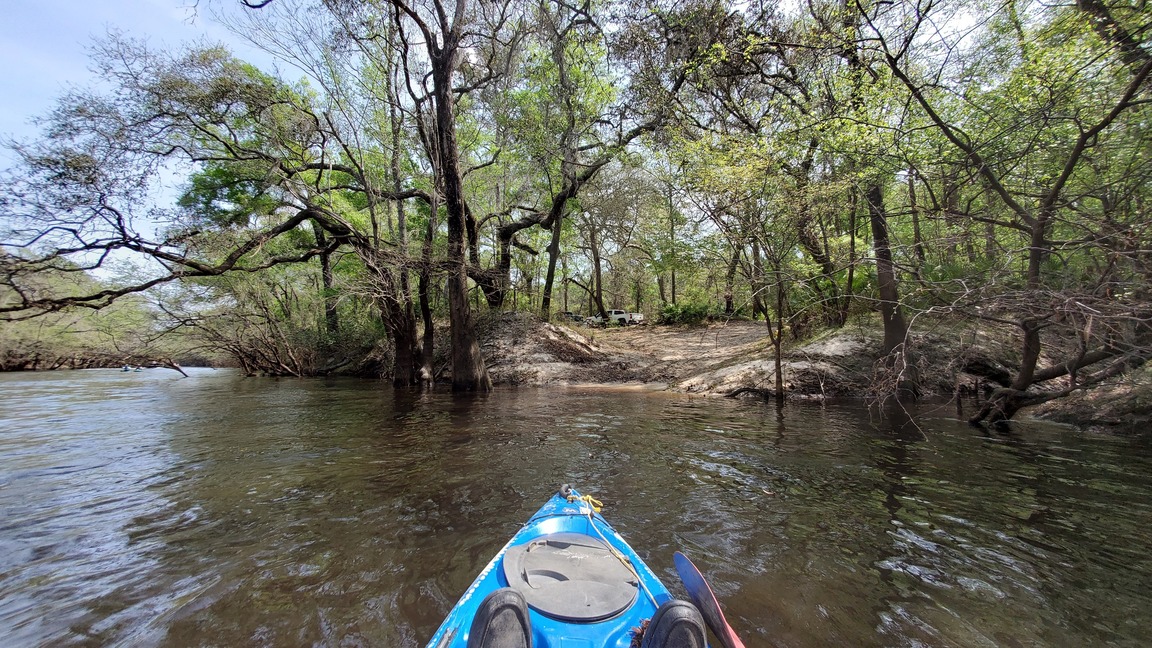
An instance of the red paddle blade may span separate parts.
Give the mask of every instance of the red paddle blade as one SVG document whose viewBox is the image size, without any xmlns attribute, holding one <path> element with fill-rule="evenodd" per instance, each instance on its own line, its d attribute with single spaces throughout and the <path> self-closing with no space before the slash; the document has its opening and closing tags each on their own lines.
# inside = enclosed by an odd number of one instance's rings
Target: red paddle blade
<svg viewBox="0 0 1152 648">
<path fill-rule="evenodd" d="M 724 648 L 746 648 L 727 622 L 712 590 L 701 573 L 690 560 L 683 553 L 676 551 L 674 555 L 674 562 L 678 573 L 687 590 L 690 597 L 699 610 L 709 628 L 716 636 Z"/>
</svg>

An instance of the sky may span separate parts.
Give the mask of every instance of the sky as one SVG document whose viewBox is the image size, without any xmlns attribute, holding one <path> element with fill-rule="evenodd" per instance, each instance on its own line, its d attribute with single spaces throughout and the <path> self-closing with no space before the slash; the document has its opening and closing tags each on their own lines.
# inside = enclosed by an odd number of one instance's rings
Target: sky
<svg viewBox="0 0 1152 648">
<path fill-rule="evenodd" d="M 0 173 L 17 165 L 16 156 L 1 144 L 9 140 L 32 140 L 38 135 L 37 127 L 30 123 L 33 117 L 46 114 L 68 87 L 89 87 L 97 85 L 89 68 L 89 47 L 112 29 L 147 41 L 151 46 L 176 48 L 195 42 L 224 43 L 240 57 L 270 69 L 272 63 L 267 55 L 256 51 L 213 21 L 208 6 L 236 9 L 238 0 L 199 0 L 199 9 L 194 6 L 197 0 L 0 0 L 0 60 L 6 63 L 0 78 Z M 184 177 L 167 173 L 153 189 L 153 198 L 157 203 L 171 205 Z M 145 220 L 135 224 L 146 236 L 154 235 L 153 224 Z M 115 274 L 115 263 L 111 270 L 96 270 L 98 278 Z"/>
<path fill-rule="evenodd" d="M 6 63 L 0 82 L 0 139 L 27 139 L 36 135 L 36 129 L 29 123 L 32 117 L 46 113 L 60 94 L 71 85 L 83 87 L 91 84 L 87 47 L 110 30 L 118 30 L 132 37 L 144 38 L 154 46 L 173 46 L 204 39 L 214 42 L 224 42 L 242 51 L 227 31 L 213 22 L 206 8 L 207 0 L 200 0 L 200 9 L 194 9 L 195 0 L 4 0 L 0 9 L 0 59 Z M 10 163 L 10 156 L 1 151 L 3 167 Z"/>
</svg>

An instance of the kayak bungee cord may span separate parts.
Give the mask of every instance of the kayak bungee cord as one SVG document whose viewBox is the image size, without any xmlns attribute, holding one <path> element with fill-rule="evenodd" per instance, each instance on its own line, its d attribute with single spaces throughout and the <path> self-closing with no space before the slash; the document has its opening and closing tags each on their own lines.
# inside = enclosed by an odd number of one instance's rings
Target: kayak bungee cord
<svg viewBox="0 0 1152 648">
<path fill-rule="evenodd" d="M 644 583 L 643 579 L 629 559 L 612 545 L 603 534 L 595 523 L 593 514 L 601 512 L 604 504 L 590 495 L 577 496 L 566 492 L 566 498 L 568 502 L 573 503 L 579 501 L 588 505 L 587 512 L 590 527 L 594 530 L 613 556 L 624 565 L 635 578 L 639 587 L 646 595 L 651 603 L 659 609 L 659 604 L 655 597 Z M 570 491 L 570 487 L 564 486 L 563 491 Z"/>
</svg>

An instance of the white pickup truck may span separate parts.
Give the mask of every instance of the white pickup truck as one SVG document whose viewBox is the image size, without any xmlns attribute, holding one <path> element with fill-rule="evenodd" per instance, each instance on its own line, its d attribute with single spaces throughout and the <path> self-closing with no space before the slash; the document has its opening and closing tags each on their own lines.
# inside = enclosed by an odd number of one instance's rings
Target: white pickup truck
<svg viewBox="0 0 1152 648">
<path fill-rule="evenodd" d="M 607 310 L 607 322 L 612 324 L 625 325 L 637 325 L 644 323 L 644 315 L 641 313 L 632 313 L 622 310 Z M 605 324 L 605 320 L 600 315 L 596 315 L 591 317 L 586 318 L 585 322 L 590 325 L 597 326 Z"/>
</svg>

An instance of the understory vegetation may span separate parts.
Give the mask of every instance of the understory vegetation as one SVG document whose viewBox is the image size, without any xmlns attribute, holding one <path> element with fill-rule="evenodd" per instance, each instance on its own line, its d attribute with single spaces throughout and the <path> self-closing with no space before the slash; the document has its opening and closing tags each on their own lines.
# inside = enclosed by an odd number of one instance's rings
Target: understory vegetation
<svg viewBox="0 0 1152 648">
<path fill-rule="evenodd" d="M 163 49 L 114 33 L 94 46 L 94 87 L 68 91 L 42 120 L 40 138 L 7 144 L 21 162 L 5 173 L 0 190 L 0 308 L 7 355 L 26 356 L 37 343 L 29 328 L 70 326 L 90 312 L 109 330 L 149 332 L 134 353 L 160 356 L 174 334 L 184 349 L 224 356 L 250 373 L 305 376 L 339 371 L 382 372 L 402 386 L 449 377 L 456 390 L 487 390 L 491 384 L 477 337 L 477 313 L 527 310 L 546 320 L 623 309 L 674 325 L 737 317 L 761 319 L 777 359 L 786 345 L 877 312 L 877 391 L 891 395 L 917 393 L 916 327 L 942 321 L 1012 328 L 1017 362 L 1012 367 L 961 366 L 996 385 L 973 421 L 1007 421 L 1021 409 L 1123 379 L 1152 355 L 1152 182 L 1152 19 L 1141 2 L 1086 0 L 1064 5 L 1017 1 L 738 3 L 686 0 L 649 3 L 401 0 L 276 0 L 202 7 L 281 64 L 261 70 L 218 45 Z M 184 179 L 178 194 L 158 199 L 153 188 L 174 174 Z"/>
</svg>

